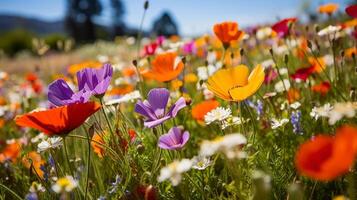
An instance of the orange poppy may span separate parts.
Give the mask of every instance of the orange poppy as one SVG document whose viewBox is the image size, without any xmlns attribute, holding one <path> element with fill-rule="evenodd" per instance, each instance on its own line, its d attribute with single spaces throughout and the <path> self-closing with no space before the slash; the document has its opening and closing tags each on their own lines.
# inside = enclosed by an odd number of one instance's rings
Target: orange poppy
<svg viewBox="0 0 357 200">
<path fill-rule="evenodd" d="M 242 38 L 244 34 L 244 32 L 239 30 L 238 28 L 238 24 L 235 22 L 225 22 L 217 24 L 214 25 L 213 30 L 215 34 L 223 44 L 226 49 L 230 44 L 233 40 L 234 41 L 238 40 Z"/>
<path fill-rule="evenodd" d="M 297 169 L 300 173 L 313 179 L 324 181 L 329 181 L 334 179 L 341 175 L 347 173 L 352 166 L 357 153 L 357 128 L 350 126 L 344 126 L 338 129 L 335 137 L 323 135 L 319 135 L 301 145 L 298 150 L 296 154 L 295 161 Z"/>
<path fill-rule="evenodd" d="M 67 134 L 84 123 L 85 120 L 101 108 L 100 104 L 93 102 L 86 103 L 80 103 L 72 104 L 51 109 L 43 111 L 32 112 L 16 117 L 15 121 L 18 126 L 29 127 L 39 130 L 50 136 L 55 135 L 63 135 Z"/>
<path fill-rule="evenodd" d="M 125 84 L 118 86 L 114 88 L 113 88 L 106 93 L 110 96 L 111 95 L 123 95 L 131 92 L 135 89 L 133 85 Z"/>
<path fill-rule="evenodd" d="M 317 11 L 320 13 L 324 13 L 330 15 L 337 11 L 339 7 L 339 5 L 334 3 L 327 3 L 329 4 L 325 4 L 318 7 Z"/>
<path fill-rule="evenodd" d="M 355 57 L 357 54 L 357 48 L 353 47 L 352 47 L 350 48 L 349 48 L 345 50 L 345 54 L 347 58 L 352 58 L 354 53 Z"/>
<path fill-rule="evenodd" d="M 313 72 L 321 73 L 326 67 L 326 64 L 323 57 L 321 57 L 317 58 L 317 59 L 313 57 L 309 57 L 308 59 L 309 63 L 313 66 Z"/>
<path fill-rule="evenodd" d="M 260 87 L 264 80 L 265 74 L 264 69 L 261 65 L 257 65 L 252 71 L 249 76 L 249 70 L 247 66 L 243 65 L 238 65 L 240 66 L 233 67 L 226 69 L 220 69 L 208 79 L 207 84 L 208 89 L 213 92 L 216 96 L 229 101 L 240 101 L 244 100 L 255 93 Z"/>
<path fill-rule="evenodd" d="M 298 100 L 299 98 L 300 100 L 300 94 L 299 90 L 291 88 L 288 90 L 287 97 L 287 99 L 289 103 L 292 103 Z"/>
<path fill-rule="evenodd" d="M 6 161 L 6 160 L 10 160 L 14 163 L 20 154 L 21 149 L 21 145 L 20 142 L 16 141 L 11 143 L 6 145 L 6 146 L 0 154 L 0 163 L 2 163 Z"/>
<path fill-rule="evenodd" d="M 129 67 L 125 68 L 121 71 L 124 77 L 130 77 L 136 75 L 136 69 L 133 67 Z"/>
<path fill-rule="evenodd" d="M 207 100 L 209 101 L 204 101 L 196 105 L 192 108 L 192 117 L 199 122 L 203 122 L 204 121 L 204 117 L 207 113 L 216 108 L 219 106 L 219 102 L 215 100 Z"/>
<path fill-rule="evenodd" d="M 311 89 L 313 92 L 320 93 L 322 95 L 326 95 L 330 89 L 331 87 L 330 83 L 328 82 L 323 82 L 319 84 L 317 84 L 311 87 Z"/>
<path fill-rule="evenodd" d="M 86 61 L 76 64 L 70 65 L 67 70 L 69 74 L 73 74 L 71 75 L 77 74 L 75 73 L 81 70 L 81 69 L 88 68 L 98 68 L 102 67 L 102 63 L 97 61 Z"/>
<path fill-rule="evenodd" d="M 45 162 L 41 157 L 40 154 L 39 155 L 36 151 L 32 151 L 25 155 L 25 156 L 22 160 L 23 165 L 27 168 L 29 169 L 31 166 L 32 165 L 33 169 L 32 167 L 33 172 L 37 174 L 40 178 L 43 178 L 44 172 L 40 169 L 43 164 L 44 166 Z"/>
<path fill-rule="evenodd" d="M 150 78 L 162 82 L 170 81 L 174 79 L 179 76 L 182 71 L 184 67 L 184 65 L 182 61 L 178 59 L 177 54 L 173 52 L 169 52 L 161 54 L 160 54 L 156 56 L 154 60 L 152 61 L 152 65 L 151 69 L 146 71 L 142 72 L 144 77 Z"/>
<path fill-rule="evenodd" d="M 92 138 L 91 145 L 94 151 L 98 156 L 98 157 L 102 158 L 103 157 L 105 153 L 105 149 L 102 145 L 106 144 L 105 143 L 103 136 L 104 138 L 106 134 L 107 133 L 101 134 L 95 133 Z"/>
</svg>

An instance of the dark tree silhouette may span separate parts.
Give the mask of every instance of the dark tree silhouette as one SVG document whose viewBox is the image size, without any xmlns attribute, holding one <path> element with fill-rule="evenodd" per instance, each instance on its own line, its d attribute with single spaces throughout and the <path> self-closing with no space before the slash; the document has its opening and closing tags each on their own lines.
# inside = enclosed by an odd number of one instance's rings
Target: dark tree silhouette
<svg viewBox="0 0 357 200">
<path fill-rule="evenodd" d="M 66 23 L 66 27 L 70 35 L 77 41 L 92 41 L 96 39 L 95 30 L 95 25 L 93 22 L 93 17 L 101 14 L 102 8 L 101 4 L 99 0 L 67 0 L 67 6 Z"/>
<path fill-rule="evenodd" d="M 165 11 L 160 18 L 155 21 L 153 25 L 152 32 L 153 35 L 160 36 L 160 35 L 167 36 L 178 35 L 178 30 L 177 26 L 175 22 L 172 18 L 169 12 Z"/>
<path fill-rule="evenodd" d="M 113 13 L 112 15 L 113 19 L 113 27 L 114 35 L 124 35 L 125 33 L 125 28 L 126 30 L 125 24 L 123 20 L 123 17 L 125 13 L 125 8 L 123 2 L 120 0 L 111 0 L 111 4 Z"/>
</svg>

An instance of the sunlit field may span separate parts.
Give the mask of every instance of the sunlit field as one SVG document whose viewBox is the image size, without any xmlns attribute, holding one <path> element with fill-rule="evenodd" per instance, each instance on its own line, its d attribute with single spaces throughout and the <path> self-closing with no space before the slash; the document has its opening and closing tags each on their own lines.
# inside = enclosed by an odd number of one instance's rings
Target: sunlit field
<svg viewBox="0 0 357 200">
<path fill-rule="evenodd" d="M 162 36 L 149 37 L 140 30 L 132 36 L 122 36 L 110 41 L 99 41 L 75 46 L 72 38 L 58 41 L 55 54 L 51 46 L 39 38 L 32 39 L 32 53 L 15 56 L 0 54 L 0 199 L 25 199 L 29 200 L 46 199 L 143 199 L 147 200 L 164 199 L 277 199 L 296 200 L 331 199 L 338 200 L 357 199 L 357 90 L 357 5 L 344 6 L 331 3 L 314 8 L 315 14 L 323 19 L 315 22 L 309 22 L 294 17 L 282 19 L 270 24 L 242 28 L 239 21 L 218 21 L 211 25 L 211 32 L 196 37 Z M 145 22 L 145 12 L 150 9 L 150 3 L 146 1 L 137 15 Z"/>
</svg>

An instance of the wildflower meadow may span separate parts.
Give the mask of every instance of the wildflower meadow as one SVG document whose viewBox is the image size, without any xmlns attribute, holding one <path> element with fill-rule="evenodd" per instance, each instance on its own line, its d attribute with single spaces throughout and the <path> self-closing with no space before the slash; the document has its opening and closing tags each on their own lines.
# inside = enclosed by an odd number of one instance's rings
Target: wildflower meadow
<svg viewBox="0 0 357 200">
<path fill-rule="evenodd" d="M 211 32 L 193 38 L 156 36 L 147 37 L 139 31 L 137 35 L 118 38 L 114 41 L 85 45 L 80 49 L 66 51 L 63 44 L 61 62 L 70 62 L 60 70 L 40 68 L 51 59 L 44 53 L 49 49 L 40 41 L 35 42 L 37 55 L 41 62 L 36 69 L 23 68 L 15 73 L 0 69 L 0 184 L 0 199 L 26 200 L 55 199 L 143 199 L 147 200 L 166 199 L 284 199 L 288 200 L 319 199 L 350 200 L 357 199 L 357 28 L 357 5 L 342 6 L 331 2 L 315 8 L 314 13 L 324 18 L 314 24 L 294 17 L 277 20 L 272 24 L 243 28 L 234 19 L 211 24 Z M 145 14 L 150 8 L 151 1 L 145 1 L 141 11 L 136 15 L 145 23 Z M 86 58 L 79 61 L 74 57 L 85 54 Z"/>
</svg>

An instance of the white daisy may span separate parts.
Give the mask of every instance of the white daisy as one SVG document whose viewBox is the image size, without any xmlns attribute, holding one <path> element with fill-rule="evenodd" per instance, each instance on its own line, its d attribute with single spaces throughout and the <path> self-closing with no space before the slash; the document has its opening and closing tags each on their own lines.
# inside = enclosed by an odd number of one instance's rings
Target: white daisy
<svg viewBox="0 0 357 200">
<path fill-rule="evenodd" d="M 280 127 L 285 125 L 285 124 L 289 122 L 289 119 L 284 118 L 280 120 L 273 118 L 271 121 L 271 127 L 272 129 L 276 129 Z"/>
<path fill-rule="evenodd" d="M 189 159 L 183 159 L 180 161 L 176 160 L 160 170 L 160 174 L 158 178 L 158 182 L 162 182 L 168 179 L 170 180 L 173 186 L 177 186 L 181 181 L 182 177 L 181 174 L 190 170 L 193 164 L 193 161 Z"/>
<path fill-rule="evenodd" d="M 208 140 L 203 141 L 201 145 L 200 146 L 200 151 L 199 155 L 204 157 L 208 157 L 214 155 L 215 153 L 222 152 L 230 159 L 237 158 L 242 158 L 246 157 L 246 153 L 240 150 L 241 145 L 246 144 L 247 140 L 244 136 L 238 133 L 234 133 L 236 134 L 231 134 L 216 138 L 216 139 L 210 141 Z"/>
<path fill-rule="evenodd" d="M 331 103 L 328 103 L 326 104 L 321 107 L 314 107 L 310 113 L 310 116 L 316 120 L 320 117 L 327 117 L 329 116 L 329 112 L 334 108 L 329 104 Z"/>
<path fill-rule="evenodd" d="M 56 182 L 56 183 L 51 186 L 52 190 L 57 193 L 70 192 L 78 186 L 78 181 L 77 181 L 71 176 L 64 176 L 66 177 L 59 178 Z"/>
<path fill-rule="evenodd" d="M 49 149 L 53 149 L 61 147 L 63 145 L 63 141 L 62 137 L 51 137 L 46 140 L 44 140 L 37 145 L 37 150 L 39 153 L 42 152 L 47 151 Z"/>
<path fill-rule="evenodd" d="M 216 109 L 212 110 L 205 115 L 204 118 L 206 124 L 210 124 L 217 121 L 220 122 L 221 122 L 229 117 L 231 117 L 231 113 L 232 113 L 230 108 L 217 107 Z"/>
</svg>

